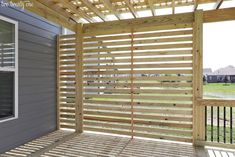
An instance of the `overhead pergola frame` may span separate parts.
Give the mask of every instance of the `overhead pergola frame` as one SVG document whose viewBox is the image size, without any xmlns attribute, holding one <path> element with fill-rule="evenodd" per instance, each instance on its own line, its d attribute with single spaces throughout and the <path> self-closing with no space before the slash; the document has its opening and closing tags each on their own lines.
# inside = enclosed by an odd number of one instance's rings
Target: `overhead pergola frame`
<svg viewBox="0 0 235 157">
<path fill-rule="evenodd" d="M 160 15 L 155 10 L 166 9 L 164 8 L 172 9 L 172 14 L 176 14 L 176 7 L 182 7 L 191 6 L 194 10 L 201 9 L 197 6 L 205 4 L 214 4 L 214 10 L 218 10 L 225 1 L 229 2 L 230 0 L 31 0 L 33 7 L 25 7 L 30 11 L 35 13 L 43 17 L 64 27 L 74 31 L 76 23 L 91 23 L 111 21 L 116 20 L 121 20 L 129 18 L 140 18 L 139 12 L 144 11 L 149 11 L 149 16 L 156 16 Z M 20 0 L 13 0 L 14 2 L 18 2 Z M 130 16 L 126 17 L 126 14 L 130 14 Z M 107 17 L 112 16 L 112 19 Z"/>
</svg>

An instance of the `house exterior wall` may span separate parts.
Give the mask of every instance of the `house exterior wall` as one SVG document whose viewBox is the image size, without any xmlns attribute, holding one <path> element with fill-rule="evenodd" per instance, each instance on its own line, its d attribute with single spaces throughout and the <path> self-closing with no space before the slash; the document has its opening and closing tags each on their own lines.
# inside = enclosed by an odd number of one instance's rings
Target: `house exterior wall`
<svg viewBox="0 0 235 157">
<path fill-rule="evenodd" d="M 210 83 L 235 83 L 235 75 L 207 75 L 207 82 Z M 227 77 L 227 82 L 225 81 L 225 77 Z"/>
<path fill-rule="evenodd" d="M 7 7 L 0 7 L 0 15 L 10 18 L 19 22 L 19 117 L 18 119 L 0 123 L 0 154 L 12 148 L 55 130 L 56 128 L 56 35 L 60 33 L 61 27 L 46 21 L 28 12 L 23 11 L 19 9 Z"/>
</svg>

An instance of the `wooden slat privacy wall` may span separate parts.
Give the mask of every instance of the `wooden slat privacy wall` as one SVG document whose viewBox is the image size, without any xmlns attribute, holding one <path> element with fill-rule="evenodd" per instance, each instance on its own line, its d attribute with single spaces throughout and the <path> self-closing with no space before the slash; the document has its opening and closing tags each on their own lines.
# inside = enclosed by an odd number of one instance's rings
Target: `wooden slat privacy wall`
<svg viewBox="0 0 235 157">
<path fill-rule="evenodd" d="M 115 30 L 115 34 L 109 31 L 105 34 L 105 30 L 100 34 L 83 31 L 83 59 L 78 61 L 83 63 L 82 69 L 83 89 L 83 113 L 79 114 L 83 119 L 83 129 L 89 131 L 93 131 L 126 135 L 131 136 L 147 137 L 187 142 L 192 142 L 193 138 L 193 33 L 193 22 L 181 23 L 162 26 L 157 26 L 154 30 L 152 25 L 151 30 L 145 29 L 133 29 L 129 27 L 124 32 Z M 76 95 L 75 82 L 75 63 L 78 59 L 75 60 L 76 40 L 76 35 L 61 35 L 59 41 L 59 86 L 58 90 L 59 98 L 59 119 L 61 128 L 70 128 L 75 129 L 76 125 L 75 118 L 75 100 Z"/>
<path fill-rule="evenodd" d="M 58 81 L 58 117 L 59 125 L 58 123 L 59 128 L 75 129 L 75 98 L 76 94 L 75 89 L 76 85 L 75 84 L 75 54 L 75 45 L 76 41 L 75 39 L 75 35 L 61 35 L 58 39 L 58 45 L 59 43 L 58 50 Z"/>
<path fill-rule="evenodd" d="M 84 129 L 87 130 L 131 135 L 132 131 L 132 122 L 133 124 L 133 136 L 139 136 L 184 141 L 188 142 L 192 140 L 192 32 L 192 24 L 185 24 L 184 27 L 173 27 L 167 30 L 148 31 L 142 32 L 133 32 L 122 34 L 107 34 L 95 37 L 89 36 L 84 39 L 84 99 Z"/>
</svg>

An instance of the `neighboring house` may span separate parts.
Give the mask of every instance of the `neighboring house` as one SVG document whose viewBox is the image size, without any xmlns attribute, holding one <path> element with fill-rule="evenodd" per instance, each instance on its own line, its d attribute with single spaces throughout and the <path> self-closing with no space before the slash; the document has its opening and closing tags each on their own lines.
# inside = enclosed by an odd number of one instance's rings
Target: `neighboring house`
<svg viewBox="0 0 235 157">
<path fill-rule="evenodd" d="M 224 83 L 228 82 L 235 83 L 235 67 L 230 65 L 231 66 L 224 67 L 226 68 L 221 68 L 213 72 L 206 75 L 207 81 L 209 83 L 220 83 L 220 82 Z"/>
</svg>

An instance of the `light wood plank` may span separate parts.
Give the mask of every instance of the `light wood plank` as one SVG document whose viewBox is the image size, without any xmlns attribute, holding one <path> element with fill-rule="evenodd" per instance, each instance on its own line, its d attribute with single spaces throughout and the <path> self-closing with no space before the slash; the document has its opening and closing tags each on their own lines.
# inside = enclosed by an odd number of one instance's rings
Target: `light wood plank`
<svg viewBox="0 0 235 157">
<path fill-rule="evenodd" d="M 81 133 L 83 132 L 83 25 L 81 24 L 77 24 L 76 41 L 76 104 L 75 102 L 76 106 L 74 107 L 76 107 L 75 111 L 76 115 L 76 132 Z"/>
</svg>

